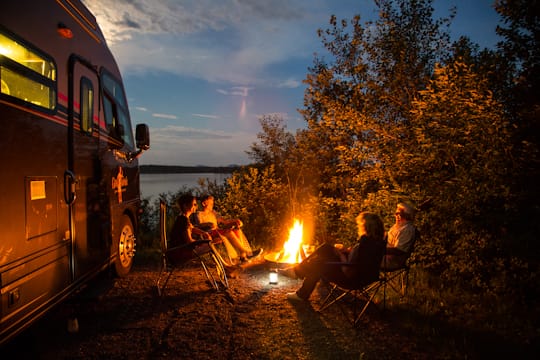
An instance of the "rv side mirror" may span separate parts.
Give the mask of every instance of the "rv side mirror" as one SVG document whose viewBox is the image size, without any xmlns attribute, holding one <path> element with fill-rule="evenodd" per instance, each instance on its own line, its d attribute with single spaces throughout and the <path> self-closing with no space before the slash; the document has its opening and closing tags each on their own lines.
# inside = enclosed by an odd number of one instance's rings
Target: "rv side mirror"
<svg viewBox="0 0 540 360">
<path fill-rule="evenodd" d="M 148 150 L 150 147 L 149 129 L 147 125 L 148 124 L 137 124 L 136 129 L 136 147 L 142 151 Z"/>
</svg>

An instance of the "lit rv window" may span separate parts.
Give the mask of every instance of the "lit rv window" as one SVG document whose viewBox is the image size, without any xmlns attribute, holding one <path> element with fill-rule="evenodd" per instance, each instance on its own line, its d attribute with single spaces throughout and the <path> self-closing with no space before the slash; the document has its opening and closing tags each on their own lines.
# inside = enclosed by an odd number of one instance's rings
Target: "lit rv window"
<svg viewBox="0 0 540 360">
<path fill-rule="evenodd" d="M 91 82 L 87 77 L 82 77 L 80 85 L 80 123 L 81 131 L 88 134 L 91 134 L 93 129 L 93 120 L 94 94 L 93 87 Z"/>
<path fill-rule="evenodd" d="M 102 82 L 105 94 L 103 99 L 104 103 L 104 111 L 107 127 L 110 134 L 123 141 L 126 146 L 131 149 L 134 149 L 134 143 L 132 130 L 125 95 L 121 84 L 115 80 L 112 76 L 105 72 L 102 72 Z"/>
<path fill-rule="evenodd" d="M 50 109 L 54 109 L 56 105 L 56 68 L 54 62 L 49 58 L 21 43 L 9 37 L 4 34 L 0 33 L 0 71 L 1 93 L 8 95 L 40 107 Z"/>
</svg>

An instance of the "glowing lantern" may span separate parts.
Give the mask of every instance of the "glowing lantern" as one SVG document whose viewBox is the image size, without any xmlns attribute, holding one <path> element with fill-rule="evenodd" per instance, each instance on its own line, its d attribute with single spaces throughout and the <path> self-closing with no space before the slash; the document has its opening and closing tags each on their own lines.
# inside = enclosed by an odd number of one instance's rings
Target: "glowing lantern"
<svg viewBox="0 0 540 360">
<path fill-rule="evenodd" d="M 276 269 L 271 269 L 269 275 L 269 283 L 272 284 L 278 284 L 278 273 Z"/>
</svg>

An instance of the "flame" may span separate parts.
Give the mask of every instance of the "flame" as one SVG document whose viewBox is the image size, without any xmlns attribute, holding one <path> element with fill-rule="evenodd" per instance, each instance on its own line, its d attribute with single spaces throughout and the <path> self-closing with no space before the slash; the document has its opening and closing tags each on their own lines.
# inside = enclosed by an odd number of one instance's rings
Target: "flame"
<svg viewBox="0 0 540 360">
<path fill-rule="evenodd" d="M 301 249 L 303 234 L 303 224 L 299 219 L 294 219 L 293 227 L 289 229 L 289 238 L 285 243 L 283 247 L 283 253 L 280 260 L 281 262 L 292 263 L 298 263 L 302 261 L 302 256 Z"/>
</svg>

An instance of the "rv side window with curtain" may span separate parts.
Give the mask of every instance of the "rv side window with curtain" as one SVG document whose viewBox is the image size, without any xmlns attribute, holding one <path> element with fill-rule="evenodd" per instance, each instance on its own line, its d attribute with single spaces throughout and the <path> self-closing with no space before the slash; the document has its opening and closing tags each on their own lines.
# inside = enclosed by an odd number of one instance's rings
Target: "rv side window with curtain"
<svg viewBox="0 0 540 360">
<path fill-rule="evenodd" d="M 93 128 L 93 106 L 94 94 L 93 87 L 91 82 L 87 77 L 82 77 L 80 85 L 81 86 L 80 93 L 80 123 L 81 131 L 89 135 L 92 134 Z"/>
<path fill-rule="evenodd" d="M 21 41 L 15 39 L 0 31 L 0 70 L 1 94 L 8 95 L 28 104 L 50 110 L 56 109 L 56 66 L 52 59 L 35 49 L 32 49 Z"/>
</svg>

